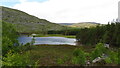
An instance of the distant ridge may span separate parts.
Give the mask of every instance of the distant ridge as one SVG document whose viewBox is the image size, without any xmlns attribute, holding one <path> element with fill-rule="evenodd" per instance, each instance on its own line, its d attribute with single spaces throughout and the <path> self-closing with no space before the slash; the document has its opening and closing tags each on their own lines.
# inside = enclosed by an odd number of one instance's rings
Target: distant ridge
<svg viewBox="0 0 120 68">
<path fill-rule="evenodd" d="M 71 25 L 76 23 L 59 23 L 57 24 L 66 25 Z"/>
<path fill-rule="evenodd" d="M 91 22 L 78 22 L 81 23 L 88 23 L 95 24 L 99 24 L 101 23 Z"/>
<path fill-rule="evenodd" d="M 77 23 L 59 23 L 59 24 L 70 27 L 83 28 L 87 28 L 94 27 L 100 24 L 101 23 L 91 22 L 81 22 Z"/>
<path fill-rule="evenodd" d="M 95 27 L 101 23 L 91 22 L 78 22 L 80 23 L 76 23 L 68 26 L 71 27 L 82 28 L 86 28 Z"/>
</svg>

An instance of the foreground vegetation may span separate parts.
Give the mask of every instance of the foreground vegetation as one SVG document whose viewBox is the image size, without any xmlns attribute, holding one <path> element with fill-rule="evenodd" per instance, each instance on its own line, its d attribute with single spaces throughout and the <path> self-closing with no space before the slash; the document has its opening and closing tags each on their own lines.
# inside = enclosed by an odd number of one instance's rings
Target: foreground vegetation
<svg viewBox="0 0 120 68">
<path fill-rule="evenodd" d="M 32 62 L 36 62 L 38 64 L 35 66 L 100 66 L 98 65 L 103 66 L 115 66 L 119 64 L 118 52 L 116 48 L 114 51 L 110 48 L 110 49 L 104 47 L 104 44 L 100 43 L 95 46 L 97 47 L 91 46 L 79 46 L 63 45 L 39 45 L 27 47 L 30 45 L 26 46 L 23 46 L 22 49 L 22 53 L 25 54 L 26 52 L 30 52 L 31 54 L 29 56 L 32 61 Z M 101 56 L 104 54 L 108 56 L 103 59 L 94 63 L 93 60 L 97 58 L 98 57 L 102 58 L 103 57 L 105 56 Z M 90 63 L 91 64 L 87 64 L 88 60 Z"/>
<path fill-rule="evenodd" d="M 2 35 L 2 65 L 3 67 L 10 66 L 27 66 L 33 63 L 29 62 L 32 61 L 28 58 L 30 57 L 29 54 L 31 53 L 27 52 L 23 53 L 25 54 L 21 54 L 22 50 L 21 52 L 21 46 L 19 46 L 19 44 L 17 40 L 18 34 L 15 29 L 13 24 L 8 23 L 1 21 L 0 23 L 2 23 L 2 28 L 3 26 L 2 32 L 3 30 Z"/>
</svg>

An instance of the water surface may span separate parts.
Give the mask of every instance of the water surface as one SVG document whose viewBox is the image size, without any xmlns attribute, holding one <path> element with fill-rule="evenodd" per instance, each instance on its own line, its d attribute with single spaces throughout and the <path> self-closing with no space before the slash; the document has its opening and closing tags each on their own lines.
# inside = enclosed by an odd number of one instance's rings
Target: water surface
<svg viewBox="0 0 120 68">
<path fill-rule="evenodd" d="M 35 37 L 35 39 L 34 37 L 35 41 L 34 45 L 43 44 L 55 45 L 58 44 L 56 45 L 65 44 L 72 45 L 76 45 L 75 41 L 77 40 L 72 38 L 58 37 Z M 20 44 L 25 44 L 29 42 L 31 42 L 33 37 L 28 37 L 24 35 L 23 35 L 19 37 L 18 40 Z"/>
</svg>

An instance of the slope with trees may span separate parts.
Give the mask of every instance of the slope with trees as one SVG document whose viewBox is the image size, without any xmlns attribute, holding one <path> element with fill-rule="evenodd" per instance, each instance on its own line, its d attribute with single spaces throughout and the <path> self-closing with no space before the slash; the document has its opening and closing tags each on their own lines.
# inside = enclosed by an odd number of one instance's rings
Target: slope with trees
<svg viewBox="0 0 120 68">
<path fill-rule="evenodd" d="M 97 42 L 101 42 L 114 46 L 119 46 L 120 44 L 120 29 L 119 31 L 120 27 L 120 23 L 118 22 L 114 23 L 109 24 L 109 22 L 107 25 L 99 26 L 91 28 L 85 28 L 81 29 L 79 33 L 78 33 L 76 37 L 78 42 L 80 42 L 82 44 L 88 44 L 93 45 L 99 43 Z"/>
</svg>

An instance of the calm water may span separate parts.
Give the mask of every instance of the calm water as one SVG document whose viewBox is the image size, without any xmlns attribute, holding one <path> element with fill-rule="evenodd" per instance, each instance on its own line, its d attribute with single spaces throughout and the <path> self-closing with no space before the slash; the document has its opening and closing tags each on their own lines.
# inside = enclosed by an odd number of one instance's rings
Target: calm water
<svg viewBox="0 0 120 68">
<path fill-rule="evenodd" d="M 72 45 L 76 45 L 75 41 L 77 40 L 75 39 L 68 38 L 60 37 L 35 37 L 35 41 L 34 45 L 41 44 L 53 44 L 51 45 L 58 44 L 65 44 Z M 19 39 L 18 37 L 19 43 L 23 44 L 21 43 L 25 44 L 29 42 L 31 42 L 32 38 L 33 37 L 29 37 L 22 35 L 24 36 L 20 36 Z"/>
</svg>

